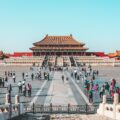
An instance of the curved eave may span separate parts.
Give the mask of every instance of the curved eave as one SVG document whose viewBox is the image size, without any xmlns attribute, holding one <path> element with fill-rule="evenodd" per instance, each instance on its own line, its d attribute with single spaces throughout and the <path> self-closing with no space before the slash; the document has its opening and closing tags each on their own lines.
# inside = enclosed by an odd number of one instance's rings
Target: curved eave
<svg viewBox="0 0 120 120">
<path fill-rule="evenodd" d="M 68 48 L 49 48 L 51 47 L 47 48 L 44 47 L 43 49 L 43 47 L 39 48 L 34 47 L 36 48 L 30 48 L 30 50 L 88 50 L 90 48 L 70 48 L 72 47 Z"/>
<path fill-rule="evenodd" d="M 38 47 L 43 46 L 50 46 L 48 45 L 52 46 L 50 45 L 56 46 L 54 45 L 58 46 L 62 46 L 66 45 L 64 46 L 68 45 L 69 47 L 69 45 L 74 46 L 81 45 L 79 46 L 84 46 L 85 44 L 84 43 L 80 44 L 82 43 L 78 44 L 51 44 L 53 43 L 49 44 L 45 44 L 33 43 L 34 46 L 40 46 Z"/>
<path fill-rule="evenodd" d="M 38 44 L 40 43 L 37 42 L 32 44 L 35 46 L 40 46 Z"/>
<path fill-rule="evenodd" d="M 89 48 L 84 47 L 83 49 L 84 49 L 88 50 Z"/>
<path fill-rule="evenodd" d="M 34 48 L 29 48 L 30 50 L 34 50 Z"/>
</svg>

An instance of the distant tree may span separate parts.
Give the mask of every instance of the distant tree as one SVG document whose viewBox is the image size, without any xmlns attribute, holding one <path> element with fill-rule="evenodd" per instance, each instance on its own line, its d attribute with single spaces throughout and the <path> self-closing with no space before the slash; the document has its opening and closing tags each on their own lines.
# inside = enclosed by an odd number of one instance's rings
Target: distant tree
<svg viewBox="0 0 120 120">
<path fill-rule="evenodd" d="M 4 59 L 9 57 L 4 53 L 2 52 L 4 51 L 0 51 L 0 59 L 3 60 Z"/>
</svg>

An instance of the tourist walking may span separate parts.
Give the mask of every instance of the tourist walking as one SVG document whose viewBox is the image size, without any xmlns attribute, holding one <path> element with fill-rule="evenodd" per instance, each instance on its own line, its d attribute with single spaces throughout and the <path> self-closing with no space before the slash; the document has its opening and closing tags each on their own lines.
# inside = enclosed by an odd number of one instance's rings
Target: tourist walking
<svg viewBox="0 0 120 120">
<path fill-rule="evenodd" d="M 95 94 L 94 93 L 96 99 L 98 95 L 98 93 L 99 85 L 97 84 L 95 84 L 93 88 L 94 88 Z"/>
<path fill-rule="evenodd" d="M 62 80 L 64 84 L 64 75 L 62 75 Z"/>
<path fill-rule="evenodd" d="M 28 96 L 31 97 L 31 93 L 32 87 L 30 83 L 29 82 L 27 86 Z"/>
<path fill-rule="evenodd" d="M 47 76 L 48 80 L 50 80 L 49 72 Z"/>
<path fill-rule="evenodd" d="M 76 80 L 77 75 L 77 71 L 75 71 L 74 76 Z"/>
<path fill-rule="evenodd" d="M 109 94 L 109 90 L 110 86 L 109 86 L 108 82 L 105 82 L 105 94 L 108 95 Z"/>
<path fill-rule="evenodd" d="M 22 82 L 20 81 L 19 80 L 18 85 L 19 93 L 22 93 Z"/>
<path fill-rule="evenodd" d="M 4 89 L 5 83 L 4 78 L 2 78 L 2 85 Z"/>
<path fill-rule="evenodd" d="M 114 79 L 113 78 L 111 83 L 112 87 L 113 91 L 114 90 L 116 85 L 116 80 Z"/>
<path fill-rule="evenodd" d="M 5 80 L 7 83 L 8 81 L 8 77 L 6 75 Z"/>
<path fill-rule="evenodd" d="M 11 94 L 12 89 L 12 85 L 10 83 L 7 88 L 9 94 L 10 92 Z"/>
<path fill-rule="evenodd" d="M 24 79 L 25 73 L 23 71 L 22 76 L 23 80 Z"/>
<path fill-rule="evenodd" d="M 68 79 L 70 78 L 66 77 L 66 81 L 70 80 Z"/>
<path fill-rule="evenodd" d="M 23 96 L 26 96 L 26 86 L 27 85 L 23 84 Z"/>
<path fill-rule="evenodd" d="M 90 83 L 90 90 L 94 89 L 93 88 L 93 80 L 91 78 Z"/>
<path fill-rule="evenodd" d="M 25 74 L 25 79 L 29 78 L 28 77 L 28 73 Z"/>
<path fill-rule="evenodd" d="M 88 94 L 89 86 L 90 86 L 88 81 L 85 79 L 84 83 L 84 87 L 86 91 L 85 90 L 87 96 Z"/>
<path fill-rule="evenodd" d="M 89 90 L 88 93 L 89 102 L 92 103 L 93 103 L 93 95 L 92 90 Z"/>
<path fill-rule="evenodd" d="M 100 93 L 99 94 L 100 98 L 102 98 L 105 91 L 105 88 L 103 84 L 100 89 Z"/>
<path fill-rule="evenodd" d="M 7 76 L 7 71 L 5 71 L 5 76 Z"/>
<path fill-rule="evenodd" d="M 16 77 L 14 73 L 13 78 L 14 84 L 16 81 Z"/>
<path fill-rule="evenodd" d="M 31 77 L 32 81 L 34 78 L 34 74 L 32 72 Z"/>
<path fill-rule="evenodd" d="M 99 71 L 97 69 L 96 73 L 97 77 L 99 75 Z"/>
</svg>

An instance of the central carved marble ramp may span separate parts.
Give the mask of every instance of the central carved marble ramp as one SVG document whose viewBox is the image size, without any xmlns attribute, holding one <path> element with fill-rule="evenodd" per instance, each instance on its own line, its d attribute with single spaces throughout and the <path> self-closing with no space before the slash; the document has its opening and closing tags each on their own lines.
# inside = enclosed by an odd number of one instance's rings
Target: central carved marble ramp
<svg viewBox="0 0 120 120">
<path fill-rule="evenodd" d="M 48 92 L 48 96 L 47 96 L 44 104 L 47 105 L 49 105 L 51 103 L 54 105 L 69 105 L 67 104 L 73 105 L 77 105 L 77 103 L 72 92 L 70 87 L 68 81 L 64 80 L 64 83 L 61 78 L 62 74 L 62 72 L 56 71 L 53 78 L 51 85 Z"/>
</svg>

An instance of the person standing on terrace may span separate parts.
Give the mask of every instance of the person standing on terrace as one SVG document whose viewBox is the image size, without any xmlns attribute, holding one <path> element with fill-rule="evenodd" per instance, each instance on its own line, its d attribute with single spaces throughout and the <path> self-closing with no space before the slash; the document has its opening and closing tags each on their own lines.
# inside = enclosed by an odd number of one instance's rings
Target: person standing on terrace
<svg viewBox="0 0 120 120">
<path fill-rule="evenodd" d="M 112 79 L 111 86 L 112 84 L 112 89 L 114 89 L 116 85 L 116 80 L 114 79 Z"/>
<path fill-rule="evenodd" d="M 23 80 L 24 79 L 24 75 L 25 75 L 23 71 L 22 76 Z"/>
<path fill-rule="evenodd" d="M 62 80 L 64 84 L 64 75 L 62 75 Z"/>
<path fill-rule="evenodd" d="M 16 81 L 16 77 L 17 76 L 13 75 L 13 80 L 15 84 Z"/>
<path fill-rule="evenodd" d="M 34 74 L 32 72 L 31 77 L 32 81 L 34 78 Z"/>
</svg>

